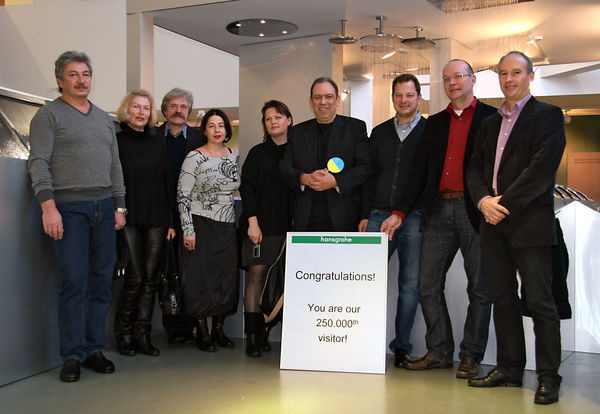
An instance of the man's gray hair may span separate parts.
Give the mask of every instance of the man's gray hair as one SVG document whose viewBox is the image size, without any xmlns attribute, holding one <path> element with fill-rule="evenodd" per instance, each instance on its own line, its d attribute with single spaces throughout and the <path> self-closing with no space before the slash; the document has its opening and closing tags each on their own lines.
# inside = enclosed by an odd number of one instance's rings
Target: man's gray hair
<svg viewBox="0 0 600 414">
<path fill-rule="evenodd" d="M 91 61 L 89 57 L 85 53 L 81 52 L 73 51 L 66 51 L 59 56 L 55 62 L 55 78 L 62 78 L 65 66 L 69 63 L 74 62 L 81 62 L 86 64 L 89 69 L 90 75 L 92 75 L 92 70 Z"/>
<path fill-rule="evenodd" d="M 179 88 L 174 88 L 166 94 L 163 98 L 161 105 L 161 110 L 163 114 L 164 114 L 170 101 L 175 98 L 181 97 L 185 98 L 188 102 L 189 110 L 190 115 L 192 110 L 194 101 L 192 93 L 186 90 Z"/>
<path fill-rule="evenodd" d="M 59 56 L 55 62 L 55 77 L 58 79 L 62 79 L 64 69 L 66 65 L 72 62 L 78 62 L 85 63 L 89 70 L 91 76 L 93 72 L 90 59 L 85 53 L 76 51 L 66 51 Z M 58 89 L 62 94 L 62 89 L 59 85 Z"/>
</svg>

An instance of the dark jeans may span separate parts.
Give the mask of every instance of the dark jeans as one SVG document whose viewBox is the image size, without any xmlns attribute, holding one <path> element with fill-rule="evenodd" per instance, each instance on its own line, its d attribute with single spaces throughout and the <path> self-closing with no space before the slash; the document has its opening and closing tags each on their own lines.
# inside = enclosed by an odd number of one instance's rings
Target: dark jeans
<svg viewBox="0 0 600 414">
<path fill-rule="evenodd" d="M 479 236 L 474 230 L 469 220 L 464 199 L 447 199 L 436 199 L 425 224 L 422 239 L 419 279 L 420 300 L 427 329 L 426 344 L 429 354 L 436 359 L 449 362 L 453 360 L 454 344 L 451 324 L 444 291 L 446 280 L 446 274 L 459 248 L 464 258 L 464 267 L 468 282 L 467 291 L 469 302 L 460 350 L 461 356 L 470 355 L 480 361 L 483 357 L 487 345 L 491 308 L 483 266 L 482 253 Z"/>
<path fill-rule="evenodd" d="M 504 237 L 498 235 L 484 247 L 484 260 L 492 302 L 494 306 L 494 322 L 497 340 L 497 363 L 500 370 L 516 378 L 521 378 L 526 362 L 526 353 L 521 310 L 516 273 L 518 269 L 523 289 L 526 295 L 526 302 L 534 323 L 536 359 L 536 369 L 538 374 L 557 378 L 560 361 L 561 344 L 560 331 L 560 321 L 551 291 L 552 281 L 552 270 L 551 247 L 547 246 L 527 248 L 512 248 Z"/>
<path fill-rule="evenodd" d="M 410 354 L 412 350 L 410 339 L 419 297 L 418 285 L 419 265 L 419 258 L 421 246 L 421 235 L 419 228 L 421 215 L 419 211 L 413 211 L 406 217 L 401 226 L 394 234 L 392 240 L 388 244 L 388 259 L 397 251 L 399 261 L 398 276 L 398 292 L 397 307 L 395 319 L 395 337 L 388 346 L 393 351 L 398 348 L 404 350 Z M 366 231 L 373 232 L 379 232 L 383 221 L 390 216 L 391 212 L 373 209 L 370 215 Z"/>
<path fill-rule="evenodd" d="M 117 304 L 115 319 L 115 337 L 120 338 L 129 335 L 140 336 L 151 333 L 151 322 L 155 298 L 159 264 L 165 247 L 167 231 L 167 227 L 150 227 L 146 228 L 135 226 L 126 226 L 123 230 L 125 240 L 129 250 L 130 260 L 126 269 L 123 286 Z"/>
<path fill-rule="evenodd" d="M 61 279 L 60 284 L 58 320 L 59 319 L 60 353 L 63 360 L 76 359 L 83 361 L 86 357 L 103 348 L 105 344 L 106 314 L 111 302 L 112 273 L 115 261 L 115 227 L 114 204 L 112 198 L 98 201 L 61 203 L 56 205 L 62 217 L 64 232 L 63 238 L 54 242 Z"/>
</svg>

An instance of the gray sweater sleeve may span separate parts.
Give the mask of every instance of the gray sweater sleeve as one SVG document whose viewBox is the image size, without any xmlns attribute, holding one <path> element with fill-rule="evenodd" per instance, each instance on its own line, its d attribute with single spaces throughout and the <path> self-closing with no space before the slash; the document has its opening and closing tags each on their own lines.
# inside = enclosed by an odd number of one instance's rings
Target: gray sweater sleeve
<svg viewBox="0 0 600 414">
<path fill-rule="evenodd" d="M 118 145 L 114 128 L 114 126 L 111 121 L 111 126 L 114 139 L 111 149 L 112 156 L 111 173 L 110 171 L 112 186 L 112 191 L 115 208 L 122 208 L 126 207 L 125 202 L 125 189 L 122 171 L 118 150 Z"/>
<path fill-rule="evenodd" d="M 28 162 L 28 170 L 31 177 L 34 192 L 40 203 L 54 198 L 53 178 L 50 167 L 50 161 L 52 156 L 54 145 L 54 131 L 56 127 L 56 120 L 50 111 L 44 111 L 40 109 L 32 119 L 30 127 L 30 154 Z"/>
</svg>

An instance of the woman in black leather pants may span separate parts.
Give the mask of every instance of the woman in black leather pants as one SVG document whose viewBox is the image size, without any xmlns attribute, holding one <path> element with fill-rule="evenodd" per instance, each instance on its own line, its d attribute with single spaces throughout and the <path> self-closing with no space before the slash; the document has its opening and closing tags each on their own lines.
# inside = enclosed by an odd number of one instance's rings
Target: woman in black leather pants
<svg viewBox="0 0 600 414">
<path fill-rule="evenodd" d="M 115 334 L 117 341 L 117 351 L 123 355 L 132 356 L 137 352 L 157 357 L 161 352 L 151 344 L 151 322 L 155 296 L 158 268 L 167 238 L 172 238 L 175 234 L 171 226 L 175 206 L 168 200 L 173 200 L 172 191 L 169 187 L 167 158 L 164 140 L 150 127 L 154 125 L 153 98 L 146 90 L 133 90 L 123 100 L 117 113 L 122 129 L 117 135 L 120 157 L 126 189 L 127 223 L 122 232 L 130 257 L 125 273 L 124 283 L 117 304 L 115 320 Z"/>
</svg>

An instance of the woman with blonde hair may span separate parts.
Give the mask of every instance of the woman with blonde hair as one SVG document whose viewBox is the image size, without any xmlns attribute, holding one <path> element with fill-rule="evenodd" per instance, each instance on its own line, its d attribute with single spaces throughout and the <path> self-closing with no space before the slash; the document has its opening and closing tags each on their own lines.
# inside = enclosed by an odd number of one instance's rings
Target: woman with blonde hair
<svg viewBox="0 0 600 414">
<path fill-rule="evenodd" d="M 166 239 L 174 237 L 173 220 L 175 207 L 170 200 L 174 199 L 168 175 L 168 166 L 164 140 L 154 133 L 155 116 L 152 95 L 145 90 L 137 89 L 126 94 L 116 114 L 121 122 L 121 130 L 117 135 L 120 159 L 126 190 L 127 222 L 121 233 L 129 250 L 130 259 L 126 269 L 123 286 L 117 302 L 114 330 L 117 341 L 117 351 L 123 355 L 132 356 L 138 352 L 157 357 L 161 352 L 151 344 L 151 323 L 159 263 L 165 247 Z"/>
</svg>

